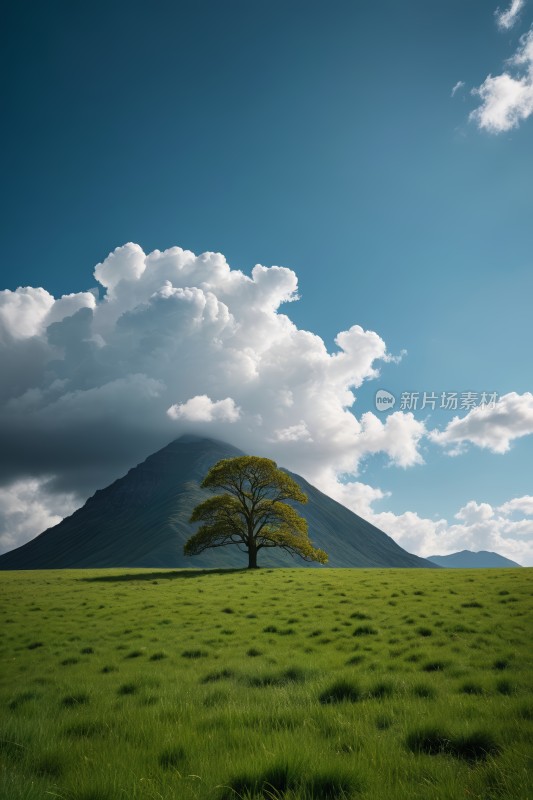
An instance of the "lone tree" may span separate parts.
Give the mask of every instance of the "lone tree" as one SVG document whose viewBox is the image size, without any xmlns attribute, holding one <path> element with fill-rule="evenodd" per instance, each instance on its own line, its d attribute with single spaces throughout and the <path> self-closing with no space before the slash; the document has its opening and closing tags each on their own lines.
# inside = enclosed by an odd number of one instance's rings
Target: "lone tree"
<svg viewBox="0 0 533 800">
<path fill-rule="evenodd" d="M 278 547 L 294 556 L 301 556 L 304 560 L 326 563 L 328 558 L 323 550 L 314 548 L 308 536 L 307 521 L 285 502 L 289 500 L 307 503 L 307 497 L 294 480 L 269 459 L 251 456 L 241 456 L 220 461 L 211 468 L 201 484 L 203 488 L 225 491 L 207 499 L 194 508 L 189 522 L 203 522 L 196 533 L 189 538 L 184 547 L 184 554 L 190 556 L 197 555 L 207 549 L 235 545 L 248 554 L 248 568 L 257 568 L 257 553 L 264 548 Z"/>
</svg>

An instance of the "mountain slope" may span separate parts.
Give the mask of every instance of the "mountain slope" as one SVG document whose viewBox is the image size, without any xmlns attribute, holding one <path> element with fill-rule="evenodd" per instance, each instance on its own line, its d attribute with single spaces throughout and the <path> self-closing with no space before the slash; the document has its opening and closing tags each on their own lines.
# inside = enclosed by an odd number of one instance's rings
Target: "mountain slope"
<svg viewBox="0 0 533 800">
<path fill-rule="evenodd" d="M 209 468 L 220 459 L 242 455 L 241 451 L 228 444 L 210 439 L 185 435 L 151 456 L 106 488 L 98 491 L 78 510 L 28 543 L 0 557 L 0 569 L 86 568 L 91 567 L 245 567 L 247 557 L 234 546 L 208 551 L 196 557 L 188 558 L 183 555 L 183 545 L 194 529 L 188 522 L 192 509 L 207 494 L 199 485 Z M 380 530 L 322 493 L 299 476 L 290 473 L 306 492 L 309 502 L 297 509 L 309 522 L 310 538 L 316 546 L 325 549 L 329 556 L 329 567 L 435 567 L 426 560 L 408 553 Z M 261 555 L 260 566 L 305 566 L 305 561 L 292 558 L 281 550 L 275 549 Z"/>
<path fill-rule="evenodd" d="M 521 565 L 494 552 L 486 551 L 475 552 L 467 550 L 466 550 L 444 556 L 431 556 L 427 559 L 441 567 L 456 568 L 497 568 L 520 567 Z"/>
</svg>

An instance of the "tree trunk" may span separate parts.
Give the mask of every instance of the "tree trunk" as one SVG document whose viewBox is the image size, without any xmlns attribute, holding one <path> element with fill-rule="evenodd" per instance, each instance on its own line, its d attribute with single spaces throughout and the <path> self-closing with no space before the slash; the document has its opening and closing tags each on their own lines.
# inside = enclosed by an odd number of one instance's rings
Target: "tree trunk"
<svg viewBox="0 0 533 800">
<path fill-rule="evenodd" d="M 254 541 L 249 544 L 248 549 L 248 555 L 249 559 L 248 568 L 250 569 L 254 568 L 258 568 L 257 559 L 257 549 Z"/>
</svg>

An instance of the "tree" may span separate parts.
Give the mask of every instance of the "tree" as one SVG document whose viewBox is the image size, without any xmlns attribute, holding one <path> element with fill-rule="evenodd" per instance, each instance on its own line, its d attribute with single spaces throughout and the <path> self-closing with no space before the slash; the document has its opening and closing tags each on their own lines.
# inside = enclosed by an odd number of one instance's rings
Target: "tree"
<svg viewBox="0 0 533 800">
<path fill-rule="evenodd" d="M 269 459 L 252 456 L 241 456 L 220 461 L 211 468 L 201 484 L 202 488 L 225 491 L 207 499 L 195 507 L 190 518 L 190 523 L 199 522 L 203 523 L 196 533 L 189 538 L 184 547 L 184 553 L 189 556 L 198 555 L 206 549 L 234 545 L 248 554 L 248 568 L 256 568 L 258 552 L 264 548 L 278 547 L 294 556 L 301 556 L 305 561 L 327 562 L 327 554 L 322 550 L 314 548 L 308 536 L 308 524 L 286 500 L 307 503 L 307 496 L 290 476 L 278 468 L 275 462 Z"/>
</svg>

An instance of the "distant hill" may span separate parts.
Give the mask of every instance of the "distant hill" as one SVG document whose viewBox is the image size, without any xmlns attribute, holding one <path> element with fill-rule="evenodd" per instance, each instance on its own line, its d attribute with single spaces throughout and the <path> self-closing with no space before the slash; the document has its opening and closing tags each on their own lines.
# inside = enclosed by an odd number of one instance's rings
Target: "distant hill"
<svg viewBox="0 0 533 800">
<path fill-rule="evenodd" d="M 187 435 L 176 440 L 151 456 L 106 488 L 98 491 L 76 512 L 23 546 L 0 556 L 0 569 L 88 568 L 107 567 L 237 567 L 246 565 L 246 555 L 233 546 L 210 550 L 196 557 L 188 558 L 183 555 L 183 545 L 195 529 L 188 522 L 192 508 L 208 494 L 199 485 L 209 468 L 221 459 L 244 454 L 225 442 Z M 331 567 L 435 567 L 431 563 L 402 549 L 395 541 L 380 530 L 321 492 L 300 477 L 290 473 L 308 495 L 308 504 L 297 509 L 308 520 L 310 537 L 315 545 L 326 550 Z M 274 548 L 260 558 L 259 566 L 306 566 L 304 562 Z"/>
<path fill-rule="evenodd" d="M 441 567 L 456 568 L 497 568 L 520 567 L 521 565 L 494 552 L 486 551 L 475 552 L 467 550 L 464 550 L 459 552 L 444 556 L 431 556 L 427 559 Z"/>
</svg>

